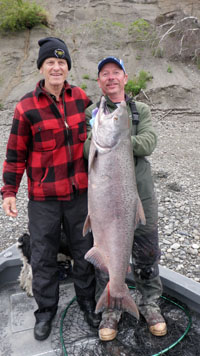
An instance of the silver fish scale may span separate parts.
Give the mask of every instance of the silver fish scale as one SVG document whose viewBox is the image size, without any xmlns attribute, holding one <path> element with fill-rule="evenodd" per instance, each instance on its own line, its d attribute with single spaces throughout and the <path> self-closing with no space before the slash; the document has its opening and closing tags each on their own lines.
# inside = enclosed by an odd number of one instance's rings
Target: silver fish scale
<svg viewBox="0 0 200 356">
<path fill-rule="evenodd" d="M 90 149 L 89 168 L 88 205 L 88 210 L 96 249 L 101 257 L 102 265 L 104 265 L 109 272 L 110 288 L 111 295 L 122 299 L 125 292 L 125 279 L 130 259 L 135 227 L 135 219 L 139 200 L 135 178 L 133 155 L 130 131 L 127 124 L 127 129 L 123 128 L 119 125 L 120 132 L 116 136 L 118 140 L 113 147 L 106 150 L 99 149 L 95 141 L 95 136 L 99 139 L 99 135 L 93 135 Z M 95 258 L 91 262 L 95 264 Z M 97 150 L 99 154 L 95 154 Z"/>
<path fill-rule="evenodd" d="M 134 232 L 134 217 L 136 209 L 137 193 L 136 188 L 136 184 L 134 184 L 134 176 L 133 155 L 130 151 L 131 145 L 127 139 L 127 142 L 123 141 L 113 150 L 106 154 L 99 153 L 93 165 L 93 169 L 90 173 L 89 196 L 89 212 L 92 224 L 92 229 L 94 236 L 95 242 L 100 239 L 102 244 L 102 238 L 105 238 L 107 248 L 111 251 L 115 249 L 115 244 L 119 248 L 119 244 L 123 244 L 129 255 L 121 253 L 123 248 L 119 249 L 120 254 L 117 252 L 119 265 L 119 259 L 123 258 L 122 264 L 125 269 L 129 261 Z M 112 258 L 110 252 L 110 263 Z M 109 231 L 109 237 L 107 235 Z"/>
</svg>

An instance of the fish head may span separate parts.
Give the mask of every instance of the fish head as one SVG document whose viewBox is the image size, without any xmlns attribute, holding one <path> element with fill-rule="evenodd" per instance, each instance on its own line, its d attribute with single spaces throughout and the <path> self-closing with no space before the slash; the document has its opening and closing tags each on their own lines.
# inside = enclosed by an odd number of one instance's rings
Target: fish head
<svg viewBox="0 0 200 356">
<path fill-rule="evenodd" d="M 125 135 L 130 134 L 130 120 L 127 109 L 125 101 L 122 101 L 115 110 L 111 113 L 109 113 L 106 107 L 106 100 L 104 96 L 101 99 L 100 107 L 97 114 L 93 128 L 93 135 L 95 142 L 97 146 L 103 149 L 110 149 L 116 145 L 123 137 Z"/>
</svg>

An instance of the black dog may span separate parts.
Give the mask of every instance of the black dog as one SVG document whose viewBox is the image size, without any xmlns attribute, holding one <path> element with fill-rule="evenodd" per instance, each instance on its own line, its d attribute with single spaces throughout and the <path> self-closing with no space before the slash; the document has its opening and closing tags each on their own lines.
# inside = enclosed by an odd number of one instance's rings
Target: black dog
<svg viewBox="0 0 200 356">
<path fill-rule="evenodd" d="M 30 238 L 30 234 L 25 233 L 19 237 L 18 241 L 17 246 L 21 252 L 23 265 L 20 273 L 19 280 L 21 288 L 26 291 L 28 296 L 33 296 L 32 287 L 32 269 L 30 263 L 31 255 Z M 59 280 L 63 280 L 67 278 L 70 274 L 72 269 L 72 265 L 71 264 L 72 260 L 67 241 L 66 235 L 62 230 L 61 235 L 61 240 L 60 244 L 59 251 L 57 258 L 59 273 Z"/>
</svg>

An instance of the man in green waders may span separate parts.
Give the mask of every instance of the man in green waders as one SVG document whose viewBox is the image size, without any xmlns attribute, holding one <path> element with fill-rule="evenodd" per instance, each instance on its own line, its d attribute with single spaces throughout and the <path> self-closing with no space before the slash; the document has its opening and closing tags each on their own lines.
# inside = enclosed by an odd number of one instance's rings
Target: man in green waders
<svg viewBox="0 0 200 356">
<path fill-rule="evenodd" d="M 151 155 L 156 146 L 157 138 L 152 125 L 151 115 L 149 107 L 145 104 L 140 102 L 135 102 L 125 94 L 125 86 L 128 77 L 124 67 L 123 61 L 115 57 L 109 56 L 98 63 L 98 82 L 103 94 L 106 98 L 106 105 L 109 112 L 113 111 L 121 101 L 125 100 L 127 104 L 127 109 L 131 119 L 132 125 L 132 130 L 131 137 L 133 148 L 137 186 L 139 195 L 143 205 L 146 219 L 146 225 L 140 225 L 136 230 L 134 234 L 134 241 L 132 250 L 133 268 L 134 279 L 136 284 L 136 288 L 141 292 L 141 298 L 139 304 L 139 309 L 146 321 L 149 329 L 152 334 L 156 336 L 164 336 L 167 332 L 167 327 L 157 302 L 162 293 L 162 286 L 159 274 L 158 264 L 160 257 L 160 250 L 158 240 L 158 226 L 157 201 L 155 196 L 150 164 L 145 157 Z M 99 328 L 99 336 L 101 340 L 106 341 L 113 340 L 117 334 L 118 323 L 121 316 L 121 312 L 113 309 L 107 309 L 102 314 L 102 319 Z M 87 139 L 84 145 L 84 151 L 85 157 L 88 157 L 91 138 L 91 133 L 93 121 L 98 111 L 98 103 L 92 105 L 86 109 L 87 131 Z M 107 283 L 105 274 L 98 270 L 96 271 L 98 285 L 103 289 Z"/>
</svg>

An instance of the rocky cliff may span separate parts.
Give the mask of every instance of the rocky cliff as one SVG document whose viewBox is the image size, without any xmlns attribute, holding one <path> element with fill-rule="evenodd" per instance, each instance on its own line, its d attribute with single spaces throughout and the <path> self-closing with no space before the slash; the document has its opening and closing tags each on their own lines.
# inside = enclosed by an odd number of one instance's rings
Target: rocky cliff
<svg viewBox="0 0 200 356">
<path fill-rule="evenodd" d="M 100 93 L 96 82 L 98 61 L 105 56 L 114 55 L 123 58 L 130 79 L 140 71 L 144 70 L 151 73 L 153 79 L 148 85 L 146 93 L 149 98 L 157 107 L 168 108 L 175 107 L 190 106 L 192 100 L 195 107 L 199 107 L 199 91 L 198 84 L 199 70 L 197 64 L 199 60 L 200 30 L 199 26 L 200 12 L 200 3 L 196 0 L 184 0 L 178 3 L 171 0 L 112 0 L 108 2 L 104 0 L 64 0 L 50 1 L 36 0 L 48 11 L 49 27 L 39 27 L 17 33 L 1 35 L 0 40 L 1 55 L 0 60 L 1 71 L 0 78 L 0 99 L 1 107 L 13 109 L 14 105 L 24 93 L 34 88 L 36 82 L 40 77 L 36 65 L 38 50 L 37 40 L 50 35 L 59 37 L 65 40 L 69 48 L 72 59 L 72 69 L 69 76 L 69 81 L 84 88 L 93 100 L 97 99 Z M 144 19 L 147 27 L 137 23 L 138 19 Z"/>
</svg>

